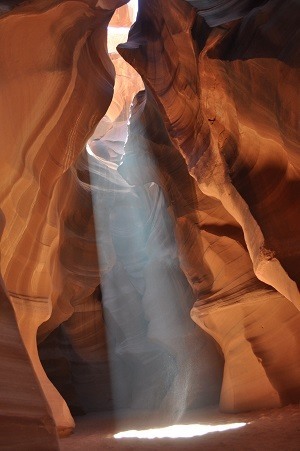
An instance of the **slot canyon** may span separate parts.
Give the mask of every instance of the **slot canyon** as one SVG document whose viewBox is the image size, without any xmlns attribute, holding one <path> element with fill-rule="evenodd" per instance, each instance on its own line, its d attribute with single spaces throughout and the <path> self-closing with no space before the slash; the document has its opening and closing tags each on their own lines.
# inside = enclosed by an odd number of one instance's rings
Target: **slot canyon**
<svg viewBox="0 0 300 451">
<path fill-rule="evenodd" d="M 239 451 L 300 450 L 300 115 L 299 76 L 300 57 L 300 0 L 0 0 L 1 159 L 0 172 L 0 451 L 44 451 L 193 449 Z M 198 432 L 180 432 L 184 426 L 198 426 Z M 141 434 L 156 427 L 153 437 Z"/>
</svg>

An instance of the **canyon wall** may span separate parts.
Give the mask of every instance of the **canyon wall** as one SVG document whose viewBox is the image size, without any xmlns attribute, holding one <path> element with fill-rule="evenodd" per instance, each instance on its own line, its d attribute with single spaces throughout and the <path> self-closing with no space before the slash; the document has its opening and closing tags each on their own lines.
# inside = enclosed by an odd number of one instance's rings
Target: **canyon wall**
<svg viewBox="0 0 300 451">
<path fill-rule="evenodd" d="M 299 399 L 299 264 L 299 171 L 299 128 L 297 118 L 299 103 L 297 85 L 299 54 L 296 44 L 298 33 L 299 8 L 295 2 L 234 2 L 216 2 L 208 12 L 203 2 L 190 2 L 175 0 L 168 2 L 146 0 L 140 3 L 138 18 L 131 30 L 128 43 L 118 46 L 119 52 L 141 75 L 146 86 L 152 93 L 172 142 L 194 180 L 190 183 L 193 188 L 183 188 L 177 167 L 168 161 L 168 143 L 160 142 L 156 128 L 151 131 L 158 141 L 149 151 L 159 157 L 159 164 L 177 219 L 177 239 L 180 250 L 181 265 L 198 299 L 191 311 L 192 319 L 221 345 L 225 359 L 225 365 L 220 405 L 223 410 L 234 411 L 276 406 Z M 187 205 L 181 213 L 181 195 Z M 148 179 L 153 181 L 153 175 L 146 169 Z M 133 156 L 129 152 L 127 167 Z M 178 183 L 180 194 L 174 195 Z M 139 158 L 147 166 L 145 156 Z"/>
<path fill-rule="evenodd" d="M 3 136 L 1 202 L 3 233 L 1 241 L 1 269 L 4 283 L 2 297 L 4 311 L 1 350 L 10 355 L 1 366 L 1 417 L 3 421 L 3 445 L 21 449 L 25 446 L 39 446 L 43 449 L 57 449 L 57 433 L 62 436 L 70 433 L 74 426 L 72 415 L 115 408 L 162 409 L 166 418 L 176 419 L 188 408 L 218 401 L 222 369 L 222 357 L 208 337 L 190 321 L 188 314 L 195 298 L 179 265 L 173 231 L 163 194 L 158 186 L 133 189 L 116 171 L 123 154 L 132 97 L 144 86 L 138 75 L 115 51 L 108 59 L 106 47 L 106 27 L 113 13 L 105 2 L 37 1 L 5 8 L 1 17 L 2 47 L 2 81 L 1 124 Z M 124 250 L 123 234 L 129 231 L 125 245 L 131 240 L 132 247 Z M 84 151 L 88 137 L 90 153 Z M 139 241 L 141 229 L 146 240 Z M 11 368 L 15 368 L 15 376 L 10 378 Z M 33 389 L 28 397 L 28 383 Z M 114 47 L 114 37 L 108 44 Z M 20 366 L 13 362 L 20 358 Z M 116 18 L 113 26 L 120 25 Z"/>
<path fill-rule="evenodd" d="M 99 284 L 99 277 L 90 192 L 78 184 L 77 174 L 73 165 L 99 121 L 105 113 L 112 99 L 115 71 L 106 51 L 106 28 L 115 8 L 126 2 L 68 1 L 38 1 L 21 3 L 10 10 L 13 5 L 4 5 L 0 16 L 1 52 L 1 182 L 0 199 L 4 228 L 1 240 L 1 272 L 5 285 L 1 297 L 7 311 L 1 333 L 1 347 L 10 350 L 16 361 L 9 380 L 6 360 L 1 365 L 1 378 L 7 385 L 1 389 L 1 417 L 10 418 L 10 406 L 20 406 L 11 413 L 23 424 L 23 436 L 5 434 L 3 438 L 15 449 L 22 449 L 31 437 L 33 425 L 37 424 L 35 440 L 40 442 L 41 449 L 57 449 L 53 417 L 59 434 L 67 434 L 75 425 L 64 400 L 47 378 L 37 353 L 37 334 L 40 341 L 76 311 L 89 311 L 93 305 L 92 293 Z M 27 396 L 27 384 L 31 384 L 32 397 Z M 52 442 L 44 440 L 46 434 L 54 436 Z"/>
<path fill-rule="evenodd" d="M 190 320 L 190 310 L 195 300 L 193 293 L 179 264 L 179 252 L 174 235 L 174 222 L 171 216 L 166 194 L 158 183 L 148 183 L 153 180 L 144 177 L 145 171 L 159 172 L 156 163 L 149 158 L 143 165 L 133 163 L 130 177 L 120 169 L 126 166 L 128 154 L 134 149 L 141 150 L 142 131 L 133 133 L 141 93 L 134 99 L 134 106 L 130 108 L 133 97 L 143 86 L 140 77 L 119 55 L 112 53 L 111 57 L 116 69 L 116 80 L 114 97 L 105 117 L 101 120 L 87 146 L 91 186 L 100 264 L 102 303 L 104 313 L 110 363 L 111 379 L 115 411 L 124 408 L 137 409 L 149 416 L 151 411 L 159 411 L 165 422 L 177 420 L 188 409 L 218 402 L 223 363 L 221 354 L 213 341 Z M 160 126 L 155 115 L 149 118 L 155 128 Z M 128 116 L 131 124 L 128 137 Z M 167 132 L 162 128 L 162 136 Z"/>
<path fill-rule="evenodd" d="M 25 2 L 0 2 L 1 105 L 1 150 L 0 227 L 1 286 L 0 447 L 58 450 L 57 434 L 68 435 L 74 427 L 73 414 L 122 408 L 160 410 L 166 420 L 178 420 L 186 409 L 220 402 L 220 409 L 234 412 L 282 405 L 300 400 L 299 227 L 299 95 L 296 88 L 299 75 L 299 52 L 297 48 L 299 9 L 296 1 L 260 0 L 227 1 L 143 0 L 127 43 L 117 47 L 126 62 L 115 52 L 116 38 L 107 41 L 107 27 L 115 9 L 125 4 L 125 0 L 40 0 Z M 111 27 L 130 26 L 133 10 L 122 6 L 111 23 Z"/>
</svg>

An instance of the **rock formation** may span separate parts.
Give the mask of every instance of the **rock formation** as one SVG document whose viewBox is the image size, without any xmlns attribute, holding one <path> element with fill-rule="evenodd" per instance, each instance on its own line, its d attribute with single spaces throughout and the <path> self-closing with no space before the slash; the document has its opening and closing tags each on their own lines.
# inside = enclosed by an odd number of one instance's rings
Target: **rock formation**
<svg viewBox="0 0 300 451">
<path fill-rule="evenodd" d="M 297 158 L 297 94 L 295 90 L 299 55 L 295 46 L 299 11 L 295 2 L 251 2 L 247 2 L 246 10 L 230 8 L 230 23 L 227 12 L 221 21 L 222 7 L 211 8 L 207 23 L 202 19 L 204 2 L 168 1 L 141 2 L 137 22 L 131 30 L 128 43 L 117 48 L 141 75 L 145 84 L 153 93 L 174 146 L 182 155 L 190 173 L 194 178 L 198 198 L 191 215 L 178 215 L 178 240 L 184 259 L 182 266 L 198 297 L 191 313 L 193 320 L 216 339 L 222 348 L 226 360 L 220 406 L 225 410 L 238 410 L 277 405 L 299 399 L 299 333 L 297 329 L 299 322 L 299 268 L 295 263 L 299 258 L 299 211 L 296 200 L 299 189 L 299 168 Z M 163 162 L 163 169 L 168 171 L 169 191 L 172 174 L 171 164 Z M 289 348 L 289 360 L 282 364 L 281 357 Z M 165 157 L 166 145 L 164 141 L 160 151 Z M 174 196 L 175 211 L 179 197 Z M 187 3 L 201 6 L 198 10 Z"/>
<path fill-rule="evenodd" d="M 300 402 L 299 227 L 298 95 L 299 55 L 297 45 L 299 10 L 296 0 L 224 0 L 220 1 L 140 0 L 138 19 L 131 29 L 127 43 L 120 45 L 116 54 L 117 36 L 107 39 L 107 27 L 115 9 L 119 7 L 110 27 L 130 26 L 134 13 L 125 0 L 37 0 L 0 2 L 1 105 L 1 153 L 0 224 L 2 232 L 0 244 L 1 269 L 0 400 L 0 447 L 7 449 L 59 450 L 57 435 L 70 434 L 75 424 L 71 414 L 122 408 L 160 410 L 168 420 L 178 419 L 184 410 L 220 401 L 220 409 L 234 412 Z M 126 39 L 125 29 L 117 32 Z"/>
<path fill-rule="evenodd" d="M 139 76 L 120 56 L 113 53 L 111 57 L 116 69 L 115 93 L 111 104 L 104 118 L 100 122 L 88 144 L 89 162 L 100 267 L 102 296 L 111 367 L 115 409 L 129 407 L 133 409 L 150 410 L 160 409 L 166 419 L 173 420 L 178 417 L 188 408 L 218 401 L 222 368 L 222 358 L 207 335 L 193 325 L 188 314 L 195 299 L 184 274 L 178 264 L 178 251 L 174 237 L 173 225 L 165 194 L 158 183 L 150 184 L 143 176 L 143 170 L 159 171 L 149 160 L 148 167 L 133 166 L 134 178 L 142 178 L 137 187 L 120 168 L 124 168 L 124 143 L 128 140 L 127 148 L 135 138 L 138 148 L 140 137 L 130 131 L 127 139 L 127 121 L 130 113 L 132 125 L 136 114 L 135 108 L 129 109 L 133 97 L 143 86 Z M 157 125 L 156 118 L 152 116 L 153 126 Z M 196 363 L 200 355 L 202 360 Z"/>
<path fill-rule="evenodd" d="M 18 326 L 15 313 L 1 277 L 0 284 L 1 301 L 0 306 L 0 323 L 1 327 L 0 340 L 1 366 L 0 393 L 1 404 L 0 419 L 0 447 L 6 450 L 8 444 L 13 445 L 15 449 L 24 449 L 24 442 L 31 449 L 51 450 L 58 449 L 56 429 L 51 412 L 32 366 L 28 353 L 23 343 Z M 1 229 L 4 225 L 4 217 L 1 213 Z"/>
<path fill-rule="evenodd" d="M 1 17 L 1 134 L 1 208 L 5 222 L 1 243 L 1 271 L 9 298 L 15 313 L 7 314 L 7 328 L 15 328 L 14 322 L 16 318 L 20 335 L 22 339 L 9 343 L 9 333 L 3 335 L 9 346 L 15 345 L 15 356 L 21 355 L 28 382 L 36 380 L 36 402 L 26 396 L 17 401 L 20 406 L 19 415 L 25 418 L 29 436 L 37 419 L 38 409 L 45 412 L 42 416 L 47 434 L 52 433 L 48 402 L 58 430 L 62 434 L 73 428 L 74 423 L 64 400 L 47 378 L 38 356 L 36 340 L 38 329 L 42 325 L 39 335 L 45 336 L 71 316 L 78 305 L 89 299 L 99 282 L 97 253 L 90 237 L 94 237 L 90 194 L 78 186 L 76 173 L 72 166 L 97 124 L 108 108 L 113 93 L 114 69 L 106 51 L 106 27 L 113 13 L 109 2 L 85 1 L 39 1 L 23 3 Z M 9 404 L 15 405 L 17 392 L 9 387 L 6 362 L 1 367 L 1 377 L 8 385 L 5 392 L 1 391 L 1 417 L 9 414 Z M 13 449 L 21 449 L 18 438 L 11 437 Z M 41 443 L 46 432 L 38 425 Z M 115 0 L 112 9 L 125 2 Z M 9 302 L 3 290 L 3 302 Z M 21 367 L 20 372 L 16 377 L 23 377 Z M 84 311 L 90 309 L 85 302 Z M 34 401 L 37 407 L 33 412 Z M 15 384 L 18 380 L 9 382 Z"/>
</svg>

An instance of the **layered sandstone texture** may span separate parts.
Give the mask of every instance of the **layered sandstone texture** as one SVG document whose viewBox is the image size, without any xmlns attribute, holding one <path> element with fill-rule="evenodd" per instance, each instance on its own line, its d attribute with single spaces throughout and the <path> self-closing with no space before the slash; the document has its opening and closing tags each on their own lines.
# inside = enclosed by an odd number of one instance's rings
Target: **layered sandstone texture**
<svg viewBox="0 0 300 451">
<path fill-rule="evenodd" d="M 299 55 L 297 48 L 299 13 L 298 1 L 226 0 L 216 1 L 140 0 L 138 17 L 126 43 L 118 47 L 123 59 L 116 52 L 116 44 L 134 18 L 134 8 L 125 6 L 126 0 L 37 0 L 0 2 L 1 123 L 0 252 L 1 259 L 0 308 L 0 447 L 4 449 L 58 450 L 57 434 L 69 434 L 75 425 L 71 414 L 113 409 L 159 410 L 165 421 L 177 421 L 185 410 L 220 401 L 221 409 L 232 412 L 278 406 L 300 400 L 299 234 L 298 81 Z M 119 7 L 109 27 L 115 32 L 107 39 L 107 27 L 115 9 Z"/>
<path fill-rule="evenodd" d="M 1 425 L 18 423 L 22 430 L 22 437 L 12 425 L 0 438 L 14 449 L 22 449 L 33 440 L 40 443 L 38 449 L 57 449 L 55 425 L 60 434 L 65 434 L 75 426 L 66 403 L 47 377 L 38 356 L 37 341 L 45 337 L 75 312 L 84 319 L 94 310 L 94 321 L 102 323 L 101 308 L 93 293 L 99 284 L 98 266 L 90 192 L 79 182 L 74 163 L 84 148 L 87 140 L 108 108 L 113 94 L 114 70 L 106 49 L 106 29 L 114 9 L 126 2 L 37 0 L 26 2 L 3 2 L 0 19 L 1 87 L 1 181 L 0 198 L 2 214 L 1 221 L 5 225 L 1 241 L 1 272 L 5 286 L 1 291 L 1 302 L 6 313 L 1 318 L 1 348 L 6 350 L 1 359 Z M 69 326 L 71 339 L 76 339 L 76 331 Z M 35 427 L 35 438 L 31 434 Z"/>
<path fill-rule="evenodd" d="M 104 312 L 111 374 L 111 388 L 113 393 L 115 410 L 126 407 L 148 412 L 159 409 L 165 420 L 173 421 L 179 418 L 188 408 L 218 402 L 222 370 L 222 357 L 211 339 L 191 322 L 190 309 L 196 299 L 179 264 L 178 251 L 174 235 L 174 225 L 165 194 L 159 184 L 145 181 L 137 186 L 118 169 L 124 158 L 124 146 L 128 138 L 128 117 L 135 114 L 134 108 L 130 109 L 130 105 L 135 95 L 144 87 L 138 73 L 114 51 L 115 35 L 113 41 L 108 40 L 108 47 L 113 51 L 110 55 L 116 70 L 115 92 L 111 105 L 88 142 L 88 164 L 82 159 L 81 171 L 90 170 L 90 183 L 93 200 L 101 279 L 102 304 Z M 136 178 L 140 178 L 142 169 L 137 166 L 133 168 Z M 153 170 L 159 172 L 154 164 Z"/>
<path fill-rule="evenodd" d="M 140 74 L 151 95 L 147 101 L 140 98 L 136 121 L 132 116 L 132 145 L 127 142 L 124 163 L 118 170 L 134 184 L 154 181 L 164 187 L 176 220 L 176 233 L 181 265 L 198 299 L 191 311 L 192 319 L 218 342 L 224 354 L 225 363 L 220 405 L 223 410 L 234 411 L 276 406 L 299 401 L 300 391 L 299 327 L 300 323 L 299 272 L 300 215 L 299 206 L 299 94 L 297 88 L 299 77 L 298 25 L 299 21 L 299 5 L 294 1 L 281 2 L 277 1 L 213 2 L 209 2 L 146 0 L 140 3 L 138 18 L 130 33 L 128 42 L 118 47 L 119 52 Z M 132 161 L 137 161 L 143 172 L 143 181 L 136 180 L 136 173 L 132 169 Z M 149 162 L 154 155 L 161 173 L 152 170 Z M 154 115 L 163 117 L 159 125 L 154 125 Z M 157 114 L 149 107 L 156 103 Z M 163 136 L 162 129 L 165 123 L 167 133 Z"/>
<path fill-rule="evenodd" d="M 190 321 L 189 313 L 195 298 L 178 263 L 178 253 L 164 196 L 158 185 L 136 190 L 123 179 L 117 170 L 124 151 L 130 105 L 133 97 L 143 86 L 138 74 L 115 53 L 115 39 L 109 40 L 108 48 L 112 53 L 108 59 L 106 29 L 114 8 L 125 2 L 67 1 L 36 1 L 3 6 L 1 21 L 2 82 L 1 123 L 3 138 L 1 176 L 1 223 L 4 228 L 1 244 L 1 271 L 4 283 L 1 296 L 3 307 L 1 342 L 1 414 L 3 429 L 1 446 L 16 449 L 57 449 L 57 432 L 62 436 L 72 432 L 74 421 L 69 410 L 74 414 L 111 409 L 114 396 L 114 408 L 161 409 L 168 418 L 178 418 L 187 407 L 218 401 L 223 359 L 210 338 Z M 123 9 L 120 17 L 133 15 Z M 84 149 L 89 137 L 88 154 Z M 106 325 L 102 318 L 106 309 Z"/>
</svg>

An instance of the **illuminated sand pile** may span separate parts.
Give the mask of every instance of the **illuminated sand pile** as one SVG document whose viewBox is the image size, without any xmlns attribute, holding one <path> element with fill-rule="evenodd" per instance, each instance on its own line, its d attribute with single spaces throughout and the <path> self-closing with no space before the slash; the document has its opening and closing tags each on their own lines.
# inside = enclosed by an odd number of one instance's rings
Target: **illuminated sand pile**
<svg viewBox="0 0 300 451">
<path fill-rule="evenodd" d="M 70 433 L 74 426 L 72 414 L 123 409 L 161 410 L 163 419 L 177 420 L 186 409 L 220 402 L 221 409 L 235 412 L 299 402 L 300 394 L 299 233 L 299 184 L 297 80 L 299 61 L 295 42 L 299 16 L 296 2 L 263 1 L 211 2 L 209 11 L 201 1 L 168 0 L 143 0 L 127 43 L 114 50 L 118 42 L 125 41 L 134 15 L 134 6 L 119 8 L 110 24 L 108 44 L 107 27 L 115 9 L 127 1 L 41 0 L 24 2 L 0 2 L 1 96 L 1 229 L 0 448 L 58 450 L 57 431 L 61 436 Z"/>
</svg>

